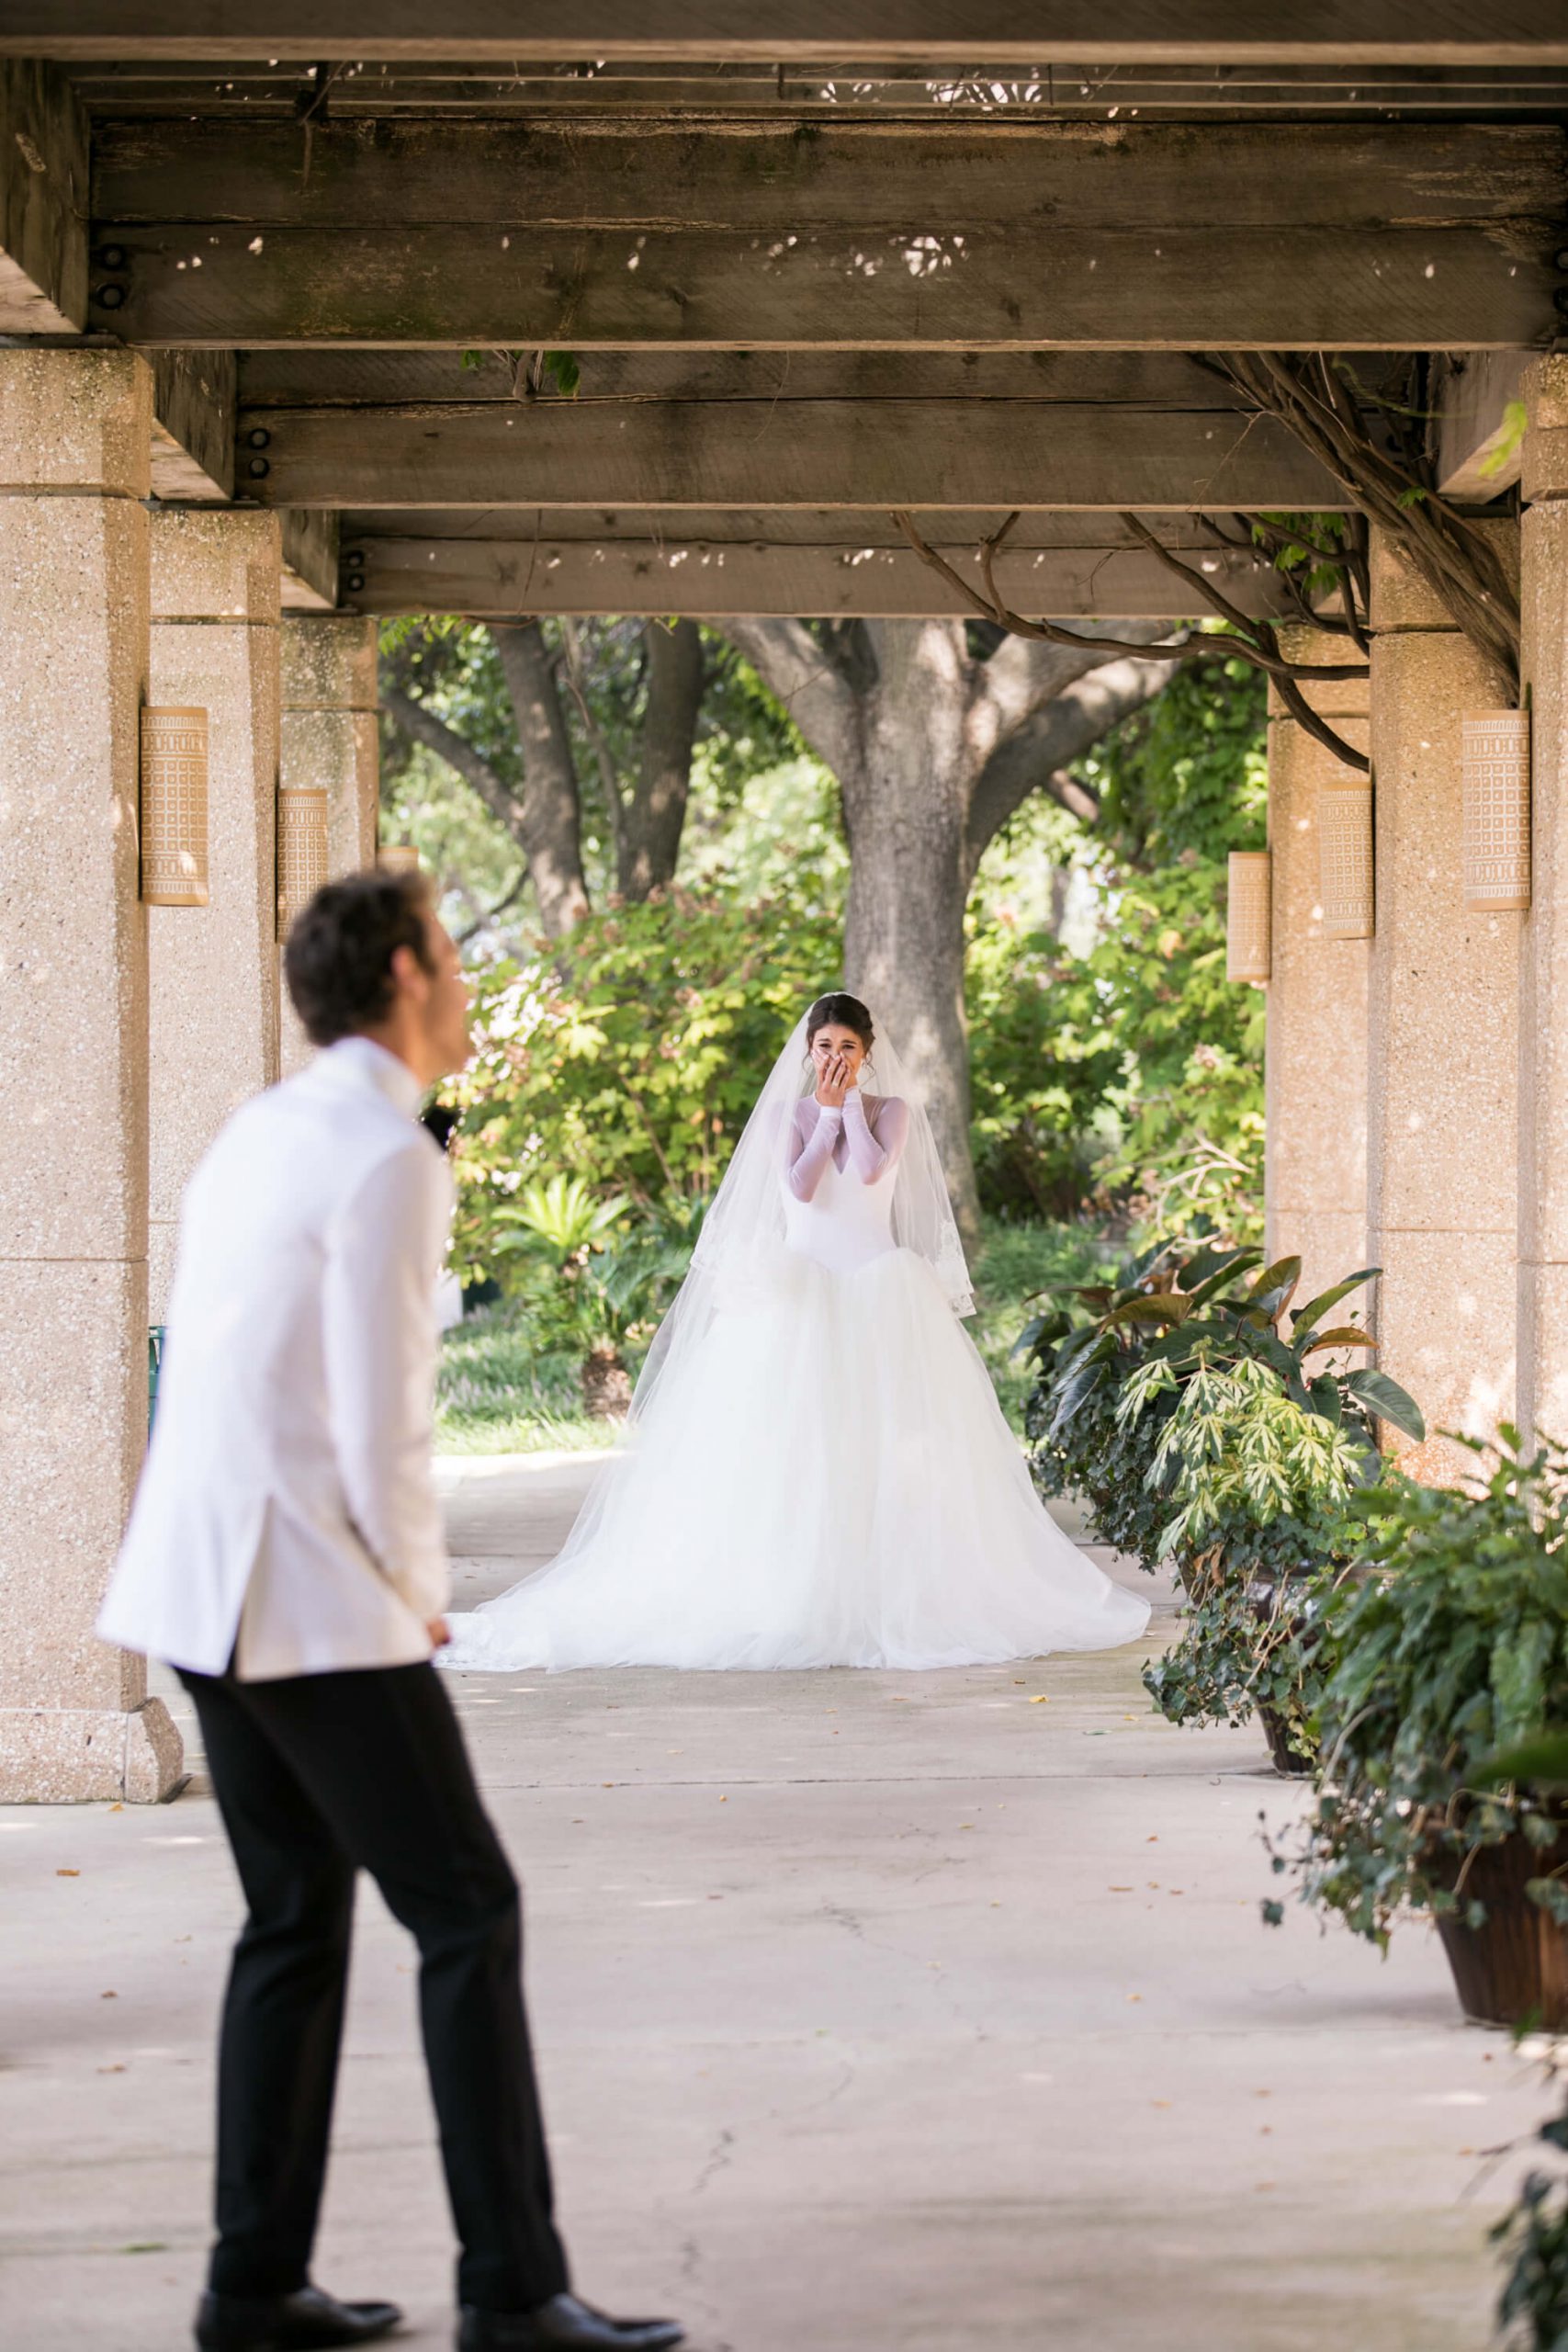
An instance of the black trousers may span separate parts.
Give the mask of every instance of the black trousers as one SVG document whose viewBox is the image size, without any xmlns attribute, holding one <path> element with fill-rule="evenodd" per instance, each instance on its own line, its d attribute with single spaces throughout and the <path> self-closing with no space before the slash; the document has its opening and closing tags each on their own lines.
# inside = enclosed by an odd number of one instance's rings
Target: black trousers
<svg viewBox="0 0 1568 2352">
<path fill-rule="evenodd" d="M 419 1947 L 422 2032 L 457 2239 L 459 2301 L 495 2311 L 526 2311 L 566 2289 L 566 2260 L 552 2222 L 552 2190 L 521 1986 L 521 1917 L 517 1883 L 480 1801 L 450 1700 L 433 1667 L 423 1664 L 249 1683 L 182 1672 L 198 1715 L 213 1784 L 250 1913 L 233 1954 L 220 2034 L 214 2291 L 248 2298 L 288 2293 L 306 2283 L 324 2177 L 347 1976 L 355 1871 L 367 1869 Z"/>
</svg>

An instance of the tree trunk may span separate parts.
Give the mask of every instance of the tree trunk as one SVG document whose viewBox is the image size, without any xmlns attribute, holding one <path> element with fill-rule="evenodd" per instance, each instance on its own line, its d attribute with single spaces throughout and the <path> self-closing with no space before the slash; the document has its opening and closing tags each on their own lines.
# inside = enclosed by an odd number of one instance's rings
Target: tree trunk
<svg viewBox="0 0 1568 2352">
<path fill-rule="evenodd" d="M 1098 666 L 1089 651 L 1007 639 L 983 662 L 971 657 L 962 622 L 858 621 L 814 637 L 800 621 L 773 617 L 725 621 L 723 627 L 839 779 L 852 859 L 846 932 L 846 981 L 886 1023 L 929 1108 L 956 1212 L 967 1239 L 978 1234 L 977 1195 L 969 1145 L 969 1085 L 964 987 L 965 904 L 979 859 L 993 834 L 1029 793 L 1043 786 L 1082 818 L 1098 813 L 1094 799 L 1060 771 L 1167 684 L 1168 666 L 1130 655 Z M 1120 625 L 1145 642 L 1163 634 L 1159 622 Z"/>
<path fill-rule="evenodd" d="M 491 633 L 514 711 L 524 762 L 523 837 L 542 924 L 547 935 L 556 939 L 570 930 L 590 910 L 581 855 L 581 812 L 578 781 L 551 661 L 536 621 L 520 625 L 492 626 Z"/>
<path fill-rule="evenodd" d="M 877 633 L 877 682 L 867 700 L 860 759 L 840 775 L 852 863 L 846 928 L 846 982 L 886 1023 L 929 1111 L 959 1223 L 967 1240 L 978 1236 L 978 1202 L 969 1143 L 968 1058 L 964 990 L 966 823 L 976 764 L 966 736 L 972 672 L 960 623 L 931 621 Z"/>
<path fill-rule="evenodd" d="M 649 663 L 647 702 L 642 724 L 639 771 L 634 789 L 620 802 L 616 846 L 618 891 L 629 901 L 644 901 L 654 888 L 667 886 L 674 877 L 686 811 L 693 749 L 705 683 L 705 663 L 700 633 L 695 622 L 684 618 L 671 628 L 650 621 L 643 631 Z"/>
</svg>

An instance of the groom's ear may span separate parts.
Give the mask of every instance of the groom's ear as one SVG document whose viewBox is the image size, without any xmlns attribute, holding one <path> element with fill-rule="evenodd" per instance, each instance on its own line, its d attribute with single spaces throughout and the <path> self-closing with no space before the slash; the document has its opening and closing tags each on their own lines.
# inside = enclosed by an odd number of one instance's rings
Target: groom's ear
<svg viewBox="0 0 1568 2352">
<path fill-rule="evenodd" d="M 431 975 L 414 948 L 406 944 L 400 944 L 393 949 L 389 967 L 397 992 L 421 1000 L 428 992 Z"/>
</svg>

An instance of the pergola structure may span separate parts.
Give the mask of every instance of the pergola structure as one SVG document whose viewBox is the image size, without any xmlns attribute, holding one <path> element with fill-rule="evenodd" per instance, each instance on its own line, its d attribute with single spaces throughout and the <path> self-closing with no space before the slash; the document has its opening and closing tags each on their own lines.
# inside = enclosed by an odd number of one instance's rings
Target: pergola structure
<svg viewBox="0 0 1568 2352">
<path fill-rule="evenodd" d="M 737 31 L 738 12 L 671 0 L 0 0 L 0 848 L 5 929 L 0 1608 L 0 1797 L 161 1796 L 179 1774 L 179 1744 L 141 1668 L 96 1644 L 91 1622 L 142 1451 L 147 1328 L 161 1319 L 180 1189 L 220 1120 L 294 1054 L 278 1006 L 279 838 L 289 890 L 321 866 L 345 869 L 375 854 L 375 616 L 392 613 L 926 616 L 964 609 L 892 519 L 904 510 L 963 579 L 1002 514 L 1021 510 L 997 573 L 1009 603 L 1032 616 L 1190 618 L 1194 599 L 1133 521 L 1256 615 L 1283 612 L 1280 578 L 1244 547 L 1217 549 L 1203 516 L 1344 509 L 1348 490 L 1283 424 L 1255 413 L 1203 363 L 1216 350 L 1449 355 L 1432 447 L 1438 488 L 1478 507 L 1522 585 L 1524 700 L 1534 730 L 1533 895 L 1528 911 L 1476 911 L 1461 892 L 1461 721 L 1515 698 L 1387 527 L 1373 533 L 1371 677 L 1310 690 L 1376 773 L 1376 922 L 1370 939 L 1324 935 L 1318 806 L 1348 772 L 1280 707 L 1271 723 L 1272 956 L 1268 1070 L 1269 1238 L 1325 1278 L 1376 1261 L 1382 1358 L 1442 1427 L 1521 1420 L 1568 1434 L 1568 13 L 1561 0 L 795 0 Z M 209 871 L 205 905 L 144 904 L 141 711 L 206 714 Z M 1295 659 L 1326 661 L 1325 640 L 1292 628 Z"/>
</svg>

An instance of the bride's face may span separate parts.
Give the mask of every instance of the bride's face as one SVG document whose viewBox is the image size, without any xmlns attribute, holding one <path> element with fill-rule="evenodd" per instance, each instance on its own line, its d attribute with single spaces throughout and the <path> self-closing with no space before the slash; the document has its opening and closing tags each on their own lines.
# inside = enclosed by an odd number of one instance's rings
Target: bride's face
<svg viewBox="0 0 1568 2352">
<path fill-rule="evenodd" d="M 866 1057 L 864 1044 L 856 1032 L 847 1027 L 836 1024 L 828 1024 L 815 1033 L 810 1044 L 810 1055 L 818 1073 L 835 1060 L 841 1061 L 851 1076 L 857 1076 Z"/>
</svg>

